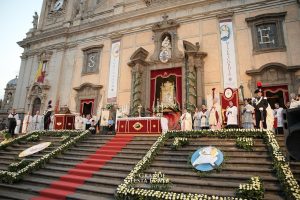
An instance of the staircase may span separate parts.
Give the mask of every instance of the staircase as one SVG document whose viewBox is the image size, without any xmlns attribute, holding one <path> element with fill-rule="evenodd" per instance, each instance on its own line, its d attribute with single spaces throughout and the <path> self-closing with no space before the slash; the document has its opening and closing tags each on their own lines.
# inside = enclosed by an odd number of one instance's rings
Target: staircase
<svg viewBox="0 0 300 200">
<path fill-rule="evenodd" d="M 300 184 L 300 162 L 294 161 L 290 161 L 290 167 L 293 173 L 296 180 L 297 180 L 298 184 Z M 280 147 L 281 147 L 283 153 L 286 155 L 287 151 L 285 147 L 285 142 L 284 135 L 277 135 L 276 137 Z"/>
<path fill-rule="evenodd" d="M 170 191 L 190 193 L 202 193 L 210 195 L 229 196 L 233 196 L 240 183 L 245 183 L 253 176 L 259 176 L 262 178 L 265 190 L 265 199 L 275 200 L 280 199 L 284 199 L 280 185 L 272 169 L 271 157 L 268 155 L 267 148 L 262 139 L 255 139 L 253 151 L 248 152 L 244 150 L 235 147 L 235 139 L 202 138 L 190 138 L 190 144 L 176 151 L 170 149 L 173 139 L 169 139 L 152 163 L 151 166 L 145 173 L 153 173 L 156 171 L 160 171 L 166 175 L 172 183 Z M 188 163 L 188 157 L 196 151 L 199 147 L 208 146 L 210 145 L 215 146 L 221 150 L 225 157 L 225 164 L 220 173 L 214 172 L 201 177 L 194 171 Z M 150 187 L 143 184 L 139 184 L 140 187 Z"/>
<path fill-rule="evenodd" d="M 54 159 L 42 169 L 38 170 L 27 176 L 20 182 L 12 185 L 0 183 L 0 199 L 30 199 L 39 195 L 39 192 L 50 186 L 53 182 L 58 180 L 63 176 L 71 169 L 84 160 L 90 155 L 94 153 L 102 146 L 114 137 L 110 135 L 91 135 L 86 139 L 70 149 L 60 156 Z M 145 137 L 141 136 L 137 136 L 124 147 L 119 154 L 115 156 L 97 171 L 81 185 L 76 190 L 73 194 L 67 195 L 67 199 L 87 199 L 91 200 L 96 199 L 114 199 L 114 194 L 117 187 L 123 180 L 137 162 L 141 159 L 156 140 L 158 136 L 151 136 Z M 0 156 L 0 166 L 5 167 L 9 161 L 21 151 L 19 143 L 8 148 L 5 152 L 1 151 Z M 61 186 L 67 189 L 73 185 L 71 183 Z M 76 177 L 76 173 L 73 179 L 80 178 L 80 176 Z M 39 156 L 37 153 L 35 156 Z M 76 172 L 80 173 L 80 170 Z M 85 172 L 83 169 L 81 172 Z"/>
</svg>

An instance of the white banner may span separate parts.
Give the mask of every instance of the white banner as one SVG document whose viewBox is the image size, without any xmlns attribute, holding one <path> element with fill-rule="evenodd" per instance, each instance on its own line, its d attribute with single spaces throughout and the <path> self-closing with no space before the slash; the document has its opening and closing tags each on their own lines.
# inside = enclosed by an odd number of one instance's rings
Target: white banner
<svg viewBox="0 0 300 200">
<path fill-rule="evenodd" d="M 120 41 L 112 43 L 111 52 L 110 64 L 109 75 L 108 91 L 107 102 L 110 103 L 116 102 L 117 97 L 118 81 L 119 64 L 120 46 Z"/>
<path fill-rule="evenodd" d="M 223 75 L 224 87 L 225 88 L 229 87 L 232 88 L 237 88 L 237 75 L 236 64 L 235 51 L 234 38 L 232 25 L 232 21 L 231 20 L 227 20 L 225 21 L 220 21 L 220 36 L 222 52 Z"/>
</svg>

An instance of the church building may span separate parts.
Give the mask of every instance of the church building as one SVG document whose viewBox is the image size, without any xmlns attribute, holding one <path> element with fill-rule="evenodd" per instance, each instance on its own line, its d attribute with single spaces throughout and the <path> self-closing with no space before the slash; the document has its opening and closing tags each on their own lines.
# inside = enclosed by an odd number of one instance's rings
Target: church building
<svg viewBox="0 0 300 200">
<path fill-rule="evenodd" d="M 42 111 L 46 110 L 48 101 L 52 100 L 54 107 L 67 106 L 73 113 L 100 115 L 102 109 L 111 104 L 128 110 L 128 113 L 136 113 L 140 107 L 153 113 L 159 106 L 172 110 L 193 109 L 202 105 L 212 103 L 211 97 L 223 95 L 225 89 L 231 89 L 224 95 L 230 100 L 232 91 L 238 91 L 240 102 L 244 98 L 252 98 L 257 82 L 262 82 L 264 94 L 270 100 L 270 104 L 278 102 L 283 106 L 288 102 L 290 93 L 300 93 L 300 1 L 295 0 L 129 0 L 44 0 L 39 17 L 34 16 L 33 27 L 27 34 L 26 38 L 17 43 L 24 49 L 21 59 L 21 65 L 13 105 L 19 113 Z"/>
</svg>

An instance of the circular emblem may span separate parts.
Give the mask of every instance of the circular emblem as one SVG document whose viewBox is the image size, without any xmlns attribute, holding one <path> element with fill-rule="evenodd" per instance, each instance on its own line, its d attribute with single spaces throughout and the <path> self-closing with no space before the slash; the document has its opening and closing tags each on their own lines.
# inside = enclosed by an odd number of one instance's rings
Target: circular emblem
<svg viewBox="0 0 300 200">
<path fill-rule="evenodd" d="M 194 168 L 198 170 L 199 171 L 210 171 L 219 166 L 223 161 L 223 154 L 220 150 L 215 147 L 211 146 L 209 146 L 201 148 L 194 152 L 191 158 L 191 162 Z"/>
<path fill-rule="evenodd" d="M 230 37 L 230 28 L 225 24 L 221 26 L 220 29 L 221 40 L 223 41 L 227 41 Z"/>
<path fill-rule="evenodd" d="M 161 62 L 166 63 L 167 63 L 170 57 L 169 52 L 166 50 L 162 50 L 159 55 L 159 58 Z"/>
<path fill-rule="evenodd" d="M 230 88 L 226 88 L 224 91 L 224 96 L 228 99 L 230 99 L 232 97 L 233 93 L 232 89 Z"/>
<path fill-rule="evenodd" d="M 19 154 L 19 157 L 27 157 L 25 156 L 31 155 L 40 151 L 43 150 L 49 146 L 50 146 L 51 142 L 44 142 L 26 149 Z"/>
<path fill-rule="evenodd" d="M 112 53 L 114 57 L 117 57 L 119 54 L 120 45 L 118 44 L 116 44 L 113 48 Z"/>
</svg>

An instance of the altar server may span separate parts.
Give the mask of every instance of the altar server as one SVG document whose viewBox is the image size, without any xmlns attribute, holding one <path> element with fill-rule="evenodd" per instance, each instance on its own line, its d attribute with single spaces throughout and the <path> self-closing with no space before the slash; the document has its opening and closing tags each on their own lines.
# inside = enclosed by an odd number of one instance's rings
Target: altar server
<svg viewBox="0 0 300 200">
<path fill-rule="evenodd" d="M 203 129 L 209 129 L 209 120 L 208 122 L 209 117 L 209 113 L 207 109 L 206 110 L 206 105 L 202 105 L 202 108 L 200 112 L 200 128 Z"/>
<path fill-rule="evenodd" d="M 250 100 L 246 99 L 244 101 L 244 107 L 241 114 L 242 114 L 242 122 L 243 120 L 242 127 L 245 129 L 252 129 L 254 128 L 253 123 L 254 125 L 253 113 L 254 115 L 254 108 L 250 103 L 249 105 L 249 101 Z"/>
<path fill-rule="evenodd" d="M 229 105 L 226 110 L 227 122 L 227 127 L 225 128 L 238 128 L 237 116 L 238 110 L 237 112 L 237 107 L 233 105 L 233 102 L 231 101 L 229 101 Z"/>
</svg>

